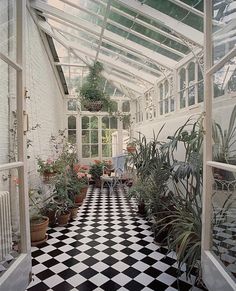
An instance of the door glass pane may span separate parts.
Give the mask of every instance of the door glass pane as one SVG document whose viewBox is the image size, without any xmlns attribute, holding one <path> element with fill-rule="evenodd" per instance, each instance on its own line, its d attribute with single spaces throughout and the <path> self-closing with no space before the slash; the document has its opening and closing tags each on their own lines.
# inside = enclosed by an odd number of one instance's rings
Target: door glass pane
<svg viewBox="0 0 236 291">
<path fill-rule="evenodd" d="M 10 162 L 14 162 L 18 160 L 17 147 L 17 127 L 16 114 L 17 110 L 16 105 L 16 71 L 4 62 L 0 60 L 0 121 L 0 150 L 1 148 L 0 155 L 0 164 L 8 163 Z"/>
<path fill-rule="evenodd" d="M 111 157 L 112 156 L 111 149 L 112 148 L 111 144 L 105 144 L 103 145 L 102 146 L 102 156 L 105 157 Z"/>
<path fill-rule="evenodd" d="M 110 120 L 110 128 L 113 129 L 117 129 L 117 118 L 113 117 L 111 117 Z"/>
<path fill-rule="evenodd" d="M 68 142 L 73 143 L 73 144 L 76 143 L 76 130 L 68 130 Z"/>
<path fill-rule="evenodd" d="M 0 281 L 1 277 L 9 267 L 13 264 L 20 253 L 21 238 L 20 237 L 21 232 L 20 228 L 19 205 L 19 185 L 20 181 L 18 177 L 18 171 L 15 169 L 5 171 L 0 171 L 0 236 L 1 240 L 0 247 Z"/>
<path fill-rule="evenodd" d="M 85 158 L 90 158 L 90 146 L 88 145 L 82 145 L 82 157 Z"/>
<path fill-rule="evenodd" d="M 14 0 L 1 0 L 0 19 L 0 33 L 1 37 L 0 40 L 0 52 L 11 58 L 11 59 L 15 61 L 16 59 L 16 1 Z"/>
<path fill-rule="evenodd" d="M 93 158 L 98 157 L 98 145 L 91 145 L 91 157 Z"/>
<path fill-rule="evenodd" d="M 90 141 L 89 137 L 90 135 L 89 136 L 90 131 L 88 130 L 82 130 L 82 143 L 89 143 Z"/>
<path fill-rule="evenodd" d="M 109 117 L 103 117 L 102 120 L 102 128 L 107 129 L 109 129 Z"/>
<path fill-rule="evenodd" d="M 98 131 L 96 130 L 92 130 L 91 133 L 91 143 L 98 143 Z"/>
<path fill-rule="evenodd" d="M 212 250 L 219 260 L 224 264 L 225 268 L 229 273 L 232 278 L 236 281 L 236 247 L 235 243 L 236 229 L 236 173 L 233 172 L 215 168 L 213 168 L 213 174 L 214 178 L 212 199 L 213 211 L 212 243 Z"/>
<path fill-rule="evenodd" d="M 98 129 L 98 118 L 94 116 L 92 118 L 91 116 L 91 120 L 90 127 L 92 129 Z"/>
<path fill-rule="evenodd" d="M 83 117 L 82 118 L 82 129 L 88 129 L 89 127 L 89 117 L 85 116 Z"/>
</svg>

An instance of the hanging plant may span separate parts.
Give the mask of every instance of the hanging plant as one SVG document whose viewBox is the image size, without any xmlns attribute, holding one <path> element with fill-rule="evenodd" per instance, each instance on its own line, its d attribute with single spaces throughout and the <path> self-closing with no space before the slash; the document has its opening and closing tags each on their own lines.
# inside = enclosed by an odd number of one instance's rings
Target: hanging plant
<svg viewBox="0 0 236 291">
<path fill-rule="evenodd" d="M 98 111 L 102 110 L 104 111 L 113 112 L 115 107 L 114 104 L 115 102 L 111 100 L 109 96 L 104 92 L 103 87 L 103 78 L 101 74 L 101 73 L 103 69 L 103 65 L 99 62 L 95 62 L 93 66 L 89 67 L 89 73 L 86 82 L 81 86 L 80 91 L 81 103 L 86 110 L 91 111 Z"/>
</svg>

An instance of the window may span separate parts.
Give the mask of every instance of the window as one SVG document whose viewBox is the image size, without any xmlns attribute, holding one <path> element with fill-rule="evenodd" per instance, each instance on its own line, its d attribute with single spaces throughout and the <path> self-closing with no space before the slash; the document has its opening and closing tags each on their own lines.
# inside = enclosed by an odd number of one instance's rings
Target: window
<svg viewBox="0 0 236 291">
<path fill-rule="evenodd" d="M 200 66 L 193 62 L 189 62 L 191 63 L 187 64 L 186 68 L 181 68 L 180 72 L 179 73 L 179 87 L 180 109 L 202 102 L 204 98 L 204 88 L 203 77 L 202 72 Z"/>
<path fill-rule="evenodd" d="M 186 105 L 186 72 L 185 68 L 183 68 L 180 70 L 179 79 L 179 86 L 180 92 L 179 90 L 180 100 L 180 108 L 184 108 Z"/>
<path fill-rule="evenodd" d="M 77 100 L 75 99 L 69 99 L 67 103 L 67 110 L 70 111 L 77 111 Z"/>
<path fill-rule="evenodd" d="M 111 157 L 116 155 L 116 153 L 117 141 L 115 136 L 112 135 L 116 132 L 117 132 L 117 119 L 118 118 L 105 116 L 106 117 L 102 117 L 102 157 L 105 158 Z"/>
<path fill-rule="evenodd" d="M 76 117 L 74 116 L 69 116 L 68 119 L 68 141 L 71 143 L 76 143 Z"/>
<path fill-rule="evenodd" d="M 142 122 L 143 120 L 142 104 L 142 97 L 139 97 L 136 101 L 136 120 L 137 124 L 138 122 Z"/>
<path fill-rule="evenodd" d="M 174 111 L 175 105 L 173 94 L 173 79 L 172 77 L 170 78 L 159 85 L 159 114 L 161 115 L 169 113 Z"/>
<path fill-rule="evenodd" d="M 128 101 L 126 101 L 122 103 L 122 112 L 130 112 L 130 102 Z"/>
<path fill-rule="evenodd" d="M 153 89 L 149 90 L 149 91 L 145 93 L 145 106 L 146 116 L 146 120 L 151 120 L 156 117 L 156 107 L 154 103 L 154 89 Z"/>
<path fill-rule="evenodd" d="M 82 158 L 97 158 L 98 156 L 98 119 L 95 115 L 91 117 L 85 116 L 83 117 L 82 118 Z"/>
</svg>

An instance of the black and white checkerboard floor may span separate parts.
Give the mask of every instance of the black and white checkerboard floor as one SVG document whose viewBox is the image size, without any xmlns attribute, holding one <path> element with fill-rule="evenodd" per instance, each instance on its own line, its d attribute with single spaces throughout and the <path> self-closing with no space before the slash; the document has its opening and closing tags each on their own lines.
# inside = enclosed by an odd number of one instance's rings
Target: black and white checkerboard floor
<svg viewBox="0 0 236 291">
<path fill-rule="evenodd" d="M 78 218 L 65 227 L 55 227 L 48 230 L 49 237 L 47 242 L 38 247 L 32 247 L 33 279 L 27 290 L 32 291 L 43 291 L 47 290 L 60 291 L 77 290 L 81 291 L 104 290 L 110 291 L 119 290 L 123 291 L 130 290 L 134 291 L 143 290 L 174 291 L 178 289 L 182 291 L 189 290 L 199 291 L 200 289 L 191 285 L 186 279 L 183 271 L 177 281 L 177 265 L 174 253 L 166 255 L 166 249 L 162 248 L 153 243 L 152 233 L 148 224 L 143 218 L 137 216 L 134 203 L 127 200 L 122 189 L 119 189 L 109 196 L 105 188 L 101 194 L 100 189 L 91 186 L 88 191 L 87 197 L 78 214 Z"/>
</svg>

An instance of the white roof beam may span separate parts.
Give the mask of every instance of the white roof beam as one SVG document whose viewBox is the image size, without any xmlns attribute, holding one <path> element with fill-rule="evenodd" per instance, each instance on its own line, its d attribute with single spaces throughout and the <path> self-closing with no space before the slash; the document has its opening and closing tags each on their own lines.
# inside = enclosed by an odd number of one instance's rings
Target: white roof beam
<svg viewBox="0 0 236 291">
<path fill-rule="evenodd" d="M 118 60 L 116 60 L 108 56 L 104 55 L 100 53 L 99 60 L 104 63 L 123 71 L 136 77 L 137 78 L 142 80 L 151 84 L 154 84 L 156 80 L 156 78 L 151 76 L 152 75 L 147 75 L 142 72 L 135 69 Z M 95 55 L 94 51 L 86 47 L 80 45 L 76 46 L 72 44 L 70 44 L 70 47 L 85 54 L 94 59 L 95 59 Z"/>
<path fill-rule="evenodd" d="M 111 0 L 109 0 L 107 4 L 105 13 L 102 26 L 101 32 L 100 34 L 98 46 L 95 59 L 95 62 L 97 62 L 100 50 L 102 43 L 104 32 L 106 28 L 106 25 L 108 20 L 109 12 L 110 12 Z"/>
<path fill-rule="evenodd" d="M 125 86 L 127 87 L 131 90 L 138 93 L 142 92 L 143 88 L 140 87 L 132 84 L 129 83 L 131 82 L 127 82 L 123 80 L 121 80 L 117 78 L 111 77 L 106 71 L 106 66 L 105 66 L 103 71 L 101 72 L 102 76 L 108 80 L 113 83 L 113 85 L 117 87 L 123 92 L 122 88 L 124 88 L 121 86 Z M 88 65 L 89 67 L 93 63 L 91 59 L 87 59 L 89 58 L 85 55 L 75 52 L 73 49 L 71 50 L 74 55 L 82 60 L 84 60 L 84 63 Z"/>
<path fill-rule="evenodd" d="M 145 64 L 145 62 L 150 61 L 147 56 L 142 56 L 130 50 L 105 39 L 103 39 L 103 42 L 108 44 L 120 50 L 120 51 L 127 52 L 140 59 L 144 63 L 141 63 L 125 56 L 125 55 L 118 53 L 110 49 L 108 49 L 111 53 L 119 55 L 122 58 L 126 58 L 130 61 L 135 62 L 141 66 L 146 66 L 146 69 L 155 73 L 163 74 L 162 73 L 159 69 L 156 69 L 152 68 Z M 79 32 L 83 31 L 85 30 L 74 26 L 59 19 L 53 16 L 49 15 L 48 14 L 44 15 L 38 12 L 38 14 L 43 16 L 54 21 L 78 31 Z M 64 30 L 63 30 L 60 28 L 56 28 L 58 31 L 62 31 L 68 34 L 69 35 L 71 34 Z M 92 34 L 93 38 L 97 39 L 100 38 L 96 35 Z M 73 37 L 82 39 L 78 36 L 73 35 Z M 83 41 L 88 41 L 85 39 L 83 39 Z M 51 26 L 55 28 L 54 26 L 50 24 Z M 91 33 L 87 31 L 87 34 Z M 157 65 L 158 68 L 158 64 L 154 64 Z"/>
<path fill-rule="evenodd" d="M 142 80 L 151 84 L 152 84 L 156 81 L 155 77 L 138 70 L 118 60 L 116 60 L 110 57 L 103 54 L 100 54 L 100 55 L 99 59 L 103 62 L 108 64 L 108 65 L 116 67 L 120 70 L 122 70 Z M 64 40 L 63 42 L 67 48 L 71 48 L 75 50 L 79 51 L 85 54 L 94 59 L 96 55 L 95 55 L 94 51 L 88 48 L 81 45 L 75 44 L 65 39 Z M 58 32 L 56 36 L 56 29 L 51 29 L 50 25 L 46 26 L 42 24 L 46 23 L 40 19 L 38 22 L 39 27 L 46 33 L 50 35 L 52 37 L 59 41 L 58 39 L 63 38 L 63 36 L 59 33 Z"/>
<path fill-rule="evenodd" d="M 201 11 L 200 11 L 197 9 L 187 4 L 186 3 L 179 0 L 169 0 L 169 2 L 171 2 L 178 6 L 187 10 L 188 11 L 189 11 L 194 14 L 203 18 L 204 17 L 204 13 Z"/>
<path fill-rule="evenodd" d="M 138 70 L 141 72 L 143 68 L 145 68 L 151 72 L 152 72 L 159 75 L 154 77 L 159 77 L 161 74 L 161 72 L 151 68 L 144 64 L 138 62 L 123 55 L 121 55 L 105 47 L 102 47 L 103 52 L 104 51 L 108 51 L 107 52 L 115 57 L 113 58 L 116 59 L 120 58 L 136 64 L 142 68 L 139 70 L 140 69 L 136 69 Z M 52 25 L 50 26 L 54 28 L 54 30 L 56 30 L 63 33 L 63 34 L 67 34 L 67 35 L 85 42 L 92 46 L 94 46 L 95 49 L 97 45 L 89 41 L 82 38 L 83 37 L 76 36 L 62 29 L 56 27 Z M 154 75 L 150 75 L 152 79 L 154 76 Z M 144 72 L 144 74 L 149 74 L 146 72 Z"/>
<path fill-rule="evenodd" d="M 136 85 L 124 80 L 119 78 L 120 77 L 115 76 L 112 74 L 105 72 L 103 72 L 103 76 L 109 81 L 113 81 L 119 83 L 124 86 L 130 89 L 135 92 L 139 93 L 143 93 L 147 91 L 147 89 L 139 87 L 140 86 L 136 86 Z"/>
<path fill-rule="evenodd" d="M 151 7 L 143 3 L 139 2 L 135 0 L 114 0 L 118 3 L 134 11 L 139 14 L 143 15 L 150 18 L 173 31 L 174 31 L 179 35 L 198 45 L 199 46 L 203 46 L 203 33 L 177 20 Z"/>
<path fill-rule="evenodd" d="M 186 55 L 178 50 L 175 49 L 166 45 L 165 45 L 158 41 L 144 35 L 136 31 L 121 24 L 111 20 L 107 18 L 107 10 L 105 15 L 104 18 L 106 18 L 106 23 L 112 24 L 113 25 L 123 30 L 140 38 L 153 44 L 161 47 L 181 57 L 185 57 Z M 71 2 L 66 0 L 60 0 L 63 2 L 73 7 L 85 12 L 98 18 L 102 20 L 103 20 L 103 16 L 102 16 L 82 7 Z M 107 5 L 109 4 L 109 12 L 112 8 L 109 3 L 106 5 L 105 3 L 102 4 L 107 6 L 106 7 L 106 10 L 108 7 Z M 104 25 L 103 23 L 102 32 L 104 32 Z M 135 19 L 131 19 L 134 20 L 135 22 Z"/>
<path fill-rule="evenodd" d="M 177 62 L 163 55 L 146 48 L 132 41 L 126 39 L 125 41 L 123 37 L 116 34 L 106 30 L 104 33 L 104 39 L 110 40 L 112 42 L 124 47 L 129 48 L 128 49 L 148 58 L 153 61 L 168 69 L 172 69 L 176 64 Z M 52 15 L 81 28 L 94 34 L 99 36 L 101 31 L 100 27 L 89 22 L 78 18 L 52 6 L 45 3 L 39 0 L 33 0 L 31 3 L 31 7 Z"/>
<path fill-rule="evenodd" d="M 181 39 L 165 31 L 160 29 L 153 25 L 146 22 L 120 10 L 118 8 L 112 7 L 111 6 L 111 11 L 128 19 L 149 29 L 162 35 L 183 45 L 185 45 Z M 91 1 L 99 4 L 106 5 L 105 3 L 100 0 L 89 0 Z"/>
<path fill-rule="evenodd" d="M 114 66 L 121 70 L 122 70 L 130 74 L 136 76 L 134 77 L 139 78 L 153 85 L 156 79 L 157 78 L 152 78 L 149 74 L 145 79 L 143 74 L 144 73 L 130 67 L 129 69 L 126 64 L 119 61 L 115 60 L 110 57 L 103 55 L 102 56 L 101 53 L 99 58 L 102 62 L 114 67 Z M 92 50 L 86 47 L 80 45 L 76 45 L 68 41 L 67 42 L 67 48 L 71 48 L 74 50 L 81 52 L 81 53 L 86 55 L 93 59 L 95 59 L 95 52 Z M 44 27 L 46 26 L 41 26 L 41 21 L 39 21 L 38 24 L 41 29 L 46 33 L 57 40 L 58 42 L 58 37 L 55 33 L 56 31 L 49 30 Z M 63 41 L 66 42 L 66 41 L 67 40 Z"/>
</svg>

